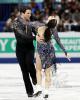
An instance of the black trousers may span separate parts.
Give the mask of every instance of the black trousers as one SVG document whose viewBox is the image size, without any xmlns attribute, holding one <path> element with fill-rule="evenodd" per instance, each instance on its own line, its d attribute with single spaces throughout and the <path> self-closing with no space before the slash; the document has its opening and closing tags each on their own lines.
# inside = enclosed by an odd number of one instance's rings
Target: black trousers
<svg viewBox="0 0 80 100">
<path fill-rule="evenodd" d="M 16 55 L 21 69 L 22 73 L 25 86 L 27 94 L 32 94 L 34 92 L 33 88 L 30 78 L 31 75 L 32 80 L 36 80 L 36 70 L 34 64 L 34 49 L 29 50 L 31 49 L 26 49 L 25 45 L 20 46 L 20 45 L 17 44 L 16 47 Z"/>
</svg>

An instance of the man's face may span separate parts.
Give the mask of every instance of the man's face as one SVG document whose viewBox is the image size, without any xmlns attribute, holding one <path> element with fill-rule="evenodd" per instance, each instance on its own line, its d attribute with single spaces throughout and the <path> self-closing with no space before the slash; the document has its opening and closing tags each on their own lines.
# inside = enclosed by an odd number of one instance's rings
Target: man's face
<svg viewBox="0 0 80 100">
<path fill-rule="evenodd" d="M 24 16 L 26 20 L 30 20 L 31 14 L 31 10 L 26 10 L 24 14 Z"/>
</svg>

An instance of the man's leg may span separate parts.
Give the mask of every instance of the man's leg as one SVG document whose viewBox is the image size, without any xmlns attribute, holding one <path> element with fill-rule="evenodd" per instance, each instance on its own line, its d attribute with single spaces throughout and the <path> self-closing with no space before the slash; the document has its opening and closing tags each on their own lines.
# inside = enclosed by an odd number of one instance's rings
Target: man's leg
<svg viewBox="0 0 80 100">
<path fill-rule="evenodd" d="M 28 52 L 28 53 L 26 57 L 26 63 L 28 67 L 29 72 L 32 79 L 33 84 L 36 85 L 37 83 L 36 71 L 34 63 L 34 53 L 35 52 L 32 51 Z"/>
<path fill-rule="evenodd" d="M 25 86 L 27 94 L 29 95 L 27 96 L 33 95 L 33 91 L 34 93 L 33 88 L 33 87 L 30 80 L 29 74 L 26 63 L 28 61 L 25 60 L 26 56 L 25 58 L 26 54 L 25 53 L 19 50 L 17 50 L 16 53 L 18 60 L 22 73 Z"/>
</svg>

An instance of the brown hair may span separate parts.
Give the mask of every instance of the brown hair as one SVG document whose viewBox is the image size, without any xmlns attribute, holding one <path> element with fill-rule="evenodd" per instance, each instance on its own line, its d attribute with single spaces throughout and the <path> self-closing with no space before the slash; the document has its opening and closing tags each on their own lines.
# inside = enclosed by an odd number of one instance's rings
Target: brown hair
<svg viewBox="0 0 80 100">
<path fill-rule="evenodd" d="M 20 12 L 23 13 L 25 13 L 26 10 L 31 10 L 31 7 L 27 6 L 21 6 L 20 8 Z"/>
<path fill-rule="evenodd" d="M 55 28 L 55 27 L 57 23 L 58 22 L 54 19 L 51 19 L 46 25 L 47 27 L 44 33 L 45 42 L 46 42 L 50 41 L 51 37 L 51 33 L 50 30 L 51 28 Z"/>
<path fill-rule="evenodd" d="M 47 27 L 44 33 L 45 42 L 47 42 L 51 39 L 51 35 L 49 27 L 48 29 Z"/>
</svg>

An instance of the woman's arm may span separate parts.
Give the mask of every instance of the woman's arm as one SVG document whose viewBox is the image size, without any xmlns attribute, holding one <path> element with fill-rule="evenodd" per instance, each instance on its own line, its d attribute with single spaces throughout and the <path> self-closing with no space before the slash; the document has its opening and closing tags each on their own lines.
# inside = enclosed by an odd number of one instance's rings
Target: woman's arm
<svg viewBox="0 0 80 100">
<path fill-rule="evenodd" d="M 53 34 L 56 41 L 61 48 L 64 52 L 66 57 L 69 61 L 71 61 L 70 56 L 69 58 L 69 54 L 68 56 L 67 53 L 63 45 L 60 40 L 59 36 L 58 35 L 57 29 L 51 29 L 52 34 Z"/>
<path fill-rule="evenodd" d="M 59 36 L 58 35 L 57 29 L 51 29 L 52 35 L 54 35 L 54 38 L 60 47 L 64 52 L 67 56 L 67 53 L 63 45 L 60 40 Z"/>
</svg>

